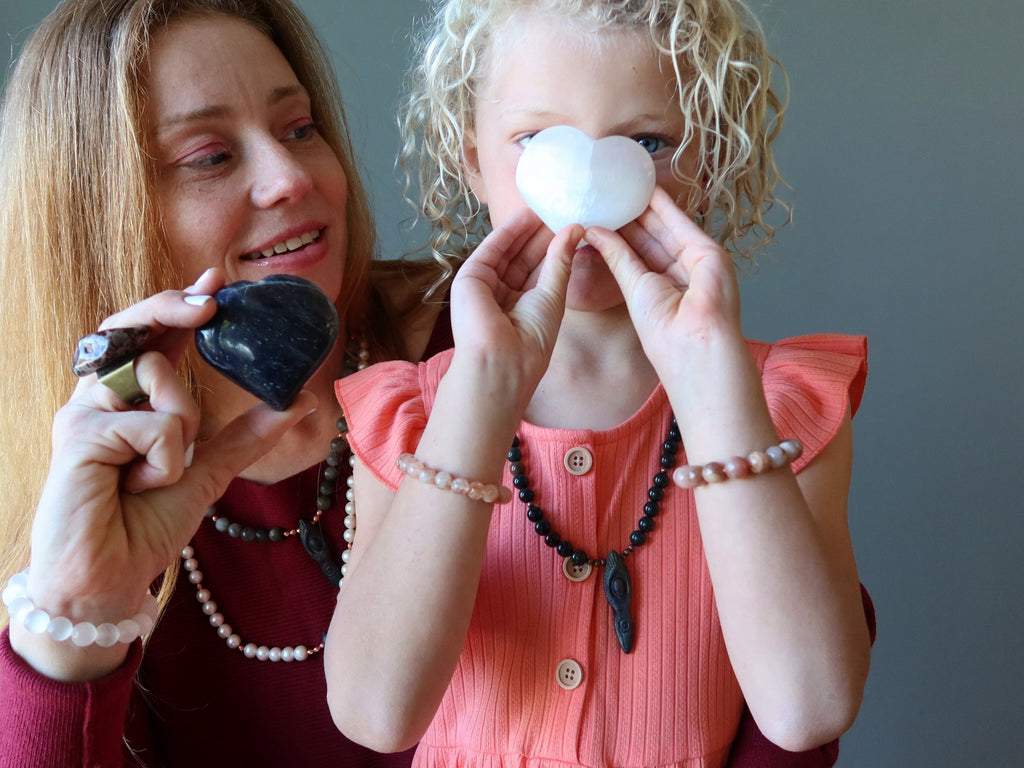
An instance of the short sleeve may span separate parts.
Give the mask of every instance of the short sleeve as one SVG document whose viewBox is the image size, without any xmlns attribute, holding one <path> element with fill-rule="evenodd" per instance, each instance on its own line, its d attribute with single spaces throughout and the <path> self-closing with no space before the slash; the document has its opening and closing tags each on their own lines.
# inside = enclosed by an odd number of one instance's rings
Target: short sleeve
<svg viewBox="0 0 1024 768">
<path fill-rule="evenodd" d="M 751 341 L 751 350 L 761 369 L 764 390 L 771 415 L 781 439 L 796 437 L 804 444 L 804 453 L 792 466 L 798 472 L 811 462 L 837 434 L 849 406 L 851 414 L 856 413 L 863 395 L 867 372 L 867 339 L 862 336 L 828 334 L 787 338 L 772 345 Z"/>
<path fill-rule="evenodd" d="M 348 441 L 353 452 L 378 480 L 396 491 L 402 477 L 394 462 L 401 453 L 414 453 L 424 430 L 437 386 L 451 359 L 452 350 L 447 350 L 420 364 L 398 361 L 378 363 L 337 381 L 335 391 L 348 425 Z"/>
</svg>

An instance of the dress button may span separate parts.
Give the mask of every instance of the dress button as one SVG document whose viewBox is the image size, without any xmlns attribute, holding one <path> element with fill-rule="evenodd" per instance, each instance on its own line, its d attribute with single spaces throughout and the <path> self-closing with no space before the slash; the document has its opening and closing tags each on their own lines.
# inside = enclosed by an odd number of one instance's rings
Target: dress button
<svg viewBox="0 0 1024 768">
<path fill-rule="evenodd" d="M 559 663 L 556 673 L 556 679 L 559 685 L 566 690 L 572 690 L 576 688 L 581 684 L 583 675 L 581 666 L 574 660 L 570 659 L 565 659 Z"/>
<path fill-rule="evenodd" d="M 563 558 L 562 570 L 565 576 L 572 582 L 581 582 L 587 579 L 591 574 L 593 570 L 593 566 L 588 562 L 581 565 L 577 565 L 572 562 L 571 556 Z"/>
<path fill-rule="evenodd" d="M 574 447 L 567 451 L 564 457 L 564 464 L 566 468 L 571 474 L 579 476 L 588 472 L 593 465 L 593 459 L 592 455 L 586 448 L 580 447 Z"/>
</svg>

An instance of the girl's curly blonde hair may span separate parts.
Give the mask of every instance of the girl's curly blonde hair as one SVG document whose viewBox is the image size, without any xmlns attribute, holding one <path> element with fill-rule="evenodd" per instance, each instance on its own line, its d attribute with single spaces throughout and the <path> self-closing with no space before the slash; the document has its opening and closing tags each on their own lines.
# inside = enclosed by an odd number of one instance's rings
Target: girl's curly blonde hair
<svg viewBox="0 0 1024 768">
<path fill-rule="evenodd" d="M 779 64 L 767 52 L 761 25 L 741 0 L 437 0 L 422 34 L 415 41 L 415 60 L 406 82 L 407 94 L 400 123 L 403 136 L 400 164 L 406 174 L 406 197 L 432 227 L 428 247 L 433 258 L 450 271 L 450 258 L 466 255 L 488 230 L 486 210 L 473 197 L 464 168 L 463 143 L 466 132 L 474 127 L 475 92 L 488 71 L 488 52 L 498 29 L 515 14 L 531 10 L 574 20 L 587 30 L 647 29 L 657 50 L 669 58 L 675 71 L 678 105 L 686 120 L 686 131 L 672 161 L 673 173 L 686 183 L 701 180 L 700 195 L 706 229 L 724 246 L 745 259 L 772 241 L 776 228 L 767 219 L 768 212 L 778 204 L 788 220 L 789 206 L 775 198 L 775 188 L 781 181 L 771 146 L 780 129 L 785 104 L 771 84 L 771 70 Z M 700 165 L 692 179 L 681 171 L 683 151 L 696 141 Z M 410 199 L 413 186 L 419 186 L 419 205 Z"/>
</svg>

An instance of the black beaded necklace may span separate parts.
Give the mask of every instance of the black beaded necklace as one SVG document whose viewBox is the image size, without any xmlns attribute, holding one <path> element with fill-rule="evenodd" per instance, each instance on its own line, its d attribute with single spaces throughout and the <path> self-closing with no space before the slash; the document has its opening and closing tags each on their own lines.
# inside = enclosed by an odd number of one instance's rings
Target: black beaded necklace
<svg viewBox="0 0 1024 768">
<path fill-rule="evenodd" d="M 606 598 L 613 611 L 613 623 L 618 641 L 624 653 L 630 653 L 633 647 L 635 630 L 630 608 L 631 592 L 631 580 L 625 560 L 635 549 L 643 545 L 654 528 L 666 488 L 670 485 L 670 474 L 676 463 L 676 454 L 680 446 L 681 439 L 676 420 L 672 417 L 662 446 L 658 472 L 654 476 L 643 507 L 643 515 L 638 522 L 637 527 L 630 535 L 630 543 L 620 552 L 612 549 L 604 559 L 591 558 L 583 549 L 578 549 L 554 530 L 539 506 L 534 504 L 535 496 L 528 479 L 518 436 L 514 438 L 508 457 L 514 486 L 518 492 L 518 497 L 527 506 L 527 518 L 533 525 L 534 531 L 544 539 L 545 544 L 575 566 L 591 565 L 604 568 L 604 586 Z"/>
</svg>

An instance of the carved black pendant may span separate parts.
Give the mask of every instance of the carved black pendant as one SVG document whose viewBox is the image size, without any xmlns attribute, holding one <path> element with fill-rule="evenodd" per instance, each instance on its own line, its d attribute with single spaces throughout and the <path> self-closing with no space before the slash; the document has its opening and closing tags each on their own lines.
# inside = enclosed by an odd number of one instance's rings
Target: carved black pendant
<svg viewBox="0 0 1024 768">
<path fill-rule="evenodd" d="M 631 579 L 623 557 L 616 550 L 610 550 L 605 562 L 604 582 L 605 596 L 613 612 L 613 625 L 621 648 L 624 653 L 628 654 L 632 651 L 634 639 L 634 623 L 630 612 L 631 590 Z"/>
<path fill-rule="evenodd" d="M 300 520 L 298 527 L 300 540 L 305 550 L 312 560 L 318 564 L 327 580 L 336 588 L 340 586 L 342 576 L 340 566 L 334 561 L 329 544 L 324 537 L 321 525 L 313 525 L 305 520 Z"/>
</svg>

